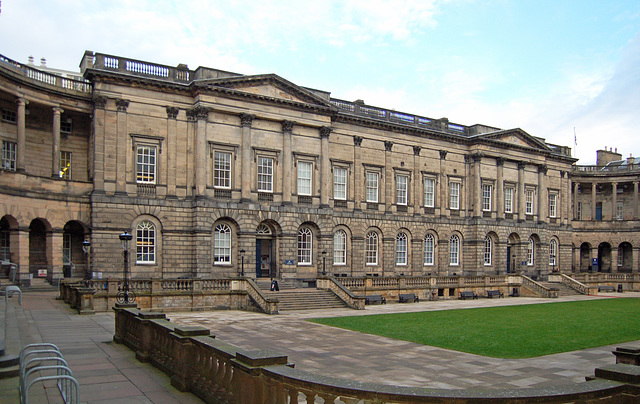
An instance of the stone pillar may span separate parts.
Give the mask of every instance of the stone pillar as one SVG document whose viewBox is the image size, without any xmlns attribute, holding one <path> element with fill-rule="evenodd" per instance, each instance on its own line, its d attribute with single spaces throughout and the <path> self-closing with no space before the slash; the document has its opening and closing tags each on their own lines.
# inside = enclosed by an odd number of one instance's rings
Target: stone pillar
<svg viewBox="0 0 640 404">
<path fill-rule="evenodd" d="M 474 153 L 471 157 L 474 163 L 474 178 L 473 203 L 473 214 L 476 218 L 482 216 L 482 203 L 483 199 L 482 190 L 481 171 L 481 167 L 482 154 L 478 153 Z"/>
<path fill-rule="evenodd" d="M 25 128 L 26 116 L 26 106 L 29 102 L 26 98 L 20 97 L 16 100 L 17 104 L 17 146 L 16 169 L 19 172 L 25 172 L 26 170 L 25 166 L 26 158 L 26 132 Z"/>
<path fill-rule="evenodd" d="M 578 213 L 578 191 L 579 183 L 575 182 L 571 184 L 573 184 L 573 193 L 572 197 L 573 207 L 573 217 L 572 215 L 573 220 L 579 220 Z"/>
<path fill-rule="evenodd" d="M 439 201 L 440 212 L 441 216 L 448 216 L 450 212 L 448 204 L 448 183 L 446 174 L 445 169 L 446 164 L 445 162 L 447 151 L 445 150 L 439 150 L 440 158 L 440 163 L 439 176 L 438 181 L 440 186 L 439 193 Z"/>
<path fill-rule="evenodd" d="M 611 220 L 617 220 L 617 182 L 612 182 L 612 197 L 611 201 L 612 205 L 611 210 Z"/>
<path fill-rule="evenodd" d="M 29 273 L 30 264 L 29 237 L 30 229 L 27 227 L 20 227 L 18 231 L 19 249 L 17 258 L 12 257 L 15 263 L 17 263 L 19 267 L 17 276 L 20 286 L 30 286 L 30 278 Z"/>
<path fill-rule="evenodd" d="M 595 221 L 596 219 L 596 183 L 594 182 L 590 185 L 592 186 L 591 195 L 591 200 L 592 198 L 591 205 L 591 221 Z"/>
<path fill-rule="evenodd" d="M 546 165 L 539 165 L 538 168 L 538 222 L 548 222 L 548 190 L 546 184 L 546 175 L 548 170 Z"/>
<path fill-rule="evenodd" d="M 502 219 L 505 217 L 504 200 L 504 181 L 503 177 L 504 167 L 504 158 L 496 158 L 497 173 L 496 198 L 496 204 L 495 209 L 498 219 Z"/>
<path fill-rule="evenodd" d="M 358 136 L 354 136 L 354 171 L 355 175 L 353 175 L 354 203 L 354 210 L 361 210 L 361 205 L 364 199 L 363 194 L 364 180 L 365 182 L 364 174 L 364 170 L 362 164 L 362 153 L 361 146 L 363 138 Z"/>
<path fill-rule="evenodd" d="M 47 233 L 47 244 L 46 248 L 47 252 L 47 262 L 49 263 L 51 270 L 50 278 L 52 282 L 63 277 L 63 229 L 57 229 Z M 73 277 L 73 270 L 72 275 Z"/>
<path fill-rule="evenodd" d="M 167 196 L 176 196 L 176 189 L 177 165 L 176 167 L 178 145 L 177 134 L 177 117 L 180 109 L 176 107 L 166 106 L 167 118 L 167 144 L 166 148 L 167 158 L 166 180 L 167 188 Z"/>
<path fill-rule="evenodd" d="M 60 134 L 61 114 L 63 111 L 63 109 L 59 107 L 53 107 L 53 124 L 52 131 L 53 135 L 52 150 L 52 178 L 60 178 Z"/>
<path fill-rule="evenodd" d="M 518 221 L 525 221 L 525 179 L 524 172 L 526 164 L 525 162 L 518 162 L 518 194 L 517 198 L 518 202 Z"/>
<path fill-rule="evenodd" d="M 320 201 L 321 207 L 329 207 L 330 179 L 330 172 L 331 174 L 330 165 L 329 138 L 332 128 L 328 127 L 320 127 L 321 147 L 321 167 L 320 190 Z"/>
<path fill-rule="evenodd" d="M 207 153 L 206 132 L 209 111 L 205 108 L 201 106 L 195 106 L 196 119 L 195 148 L 195 162 L 194 166 L 195 170 L 195 197 L 204 196 L 206 191 L 207 175 L 207 161 L 206 157 Z"/>
<path fill-rule="evenodd" d="M 102 96 L 94 96 L 93 101 L 94 105 L 92 125 L 93 151 L 93 165 L 89 164 L 90 170 L 93 170 L 93 180 L 94 192 L 99 193 L 104 193 L 105 167 L 105 126 L 106 112 L 105 110 L 107 98 Z"/>
<path fill-rule="evenodd" d="M 413 182 L 414 188 L 412 193 L 410 193 L 410 198 L 414 198 L 412 200 L 414 208 L 414 213 L 419 213 L 421 207 L 424 203 L 424 194 L 423 187 L 424 185 L 423 180 L 420 175 L 420 158 L 421 146 L 413 146 L 414 157 L 413 168 L 414 166 L 413 175 Z"/>
<path fill-rule="evenodd" d="M 391 211 L 391 207 L 395 204 L 395 199 L 396 193 L 394 189 L 395 184 L 395 180 L 394 175 L 392 164 L 392 152 L 393 142 L 389 141 L 384 141 L 385 151 L 385 167 L 384 178 L 382 178 L 384 192 L 383 201 L 382 201 L 385 205 L 385 211 L 387 212 Z"/>
<path fill-rule="evenodd" d="M 243 113 L 240 117 L 241 122 L 242 138 L 241 152 L 242 156 L 242 171 L 241 176 L 242 180 L 241 195 L 241 199 L 244 203 L 250 201 L 251 197 L 252 184 L 251 180 L 252 174 L 252 149 L 251 128 L 252 122 L 256 115 L 245 114 Z"/>
<path fill-rule="evenodd" d="M 633 219 L 638 219 L 638 203 L 639 197 L 638 199 L 639 191 L 639 185 L 637 181 L 634 181 L 633 185 L 634 185 L 633 206 Z"/>
<path fill-rule="evenodd" d="M 126 185 L 127 157 L 128 153 L 127 152 L 129 141 L 127 138 L 127 110 L 130 100 L 118 99 L 116 100 L 117 112 L 117 128 L 116 177 L 116 193 L 126 193 Z"/>
<path fill-rule="evenodd" d="M 612 246 L 611 251 L 611 265 L 610 263 L 612 273 L 617 272 L 618 272 L 618 253 L 619 251 L 617 246 Z"/>
<path fill-rule="evenodd" d="M 563 202 L 561 198 L 561 202 L 565 209 L 563 217 L 563 224 L 569 224 L 572 219 L 572 210 L 573 202 L 572 191 L 571 172 L 563 172 L 566 176 L 566 186 L 564 190 L 566 196 Z"/>
<path fill-rule="evenodd" d="M 283 205 L 291 205 L 292 189 L 292 175 L 293 171 L 292 152 L 292 130 L 295 124 L 293 121 L 284 121 L 280 124 L 282 125 L 283 139 L 283 155 L 282 159 L 283 163 L 283 170 L 282 189 L 283 195 L 282 197 Z"/>
</svg>

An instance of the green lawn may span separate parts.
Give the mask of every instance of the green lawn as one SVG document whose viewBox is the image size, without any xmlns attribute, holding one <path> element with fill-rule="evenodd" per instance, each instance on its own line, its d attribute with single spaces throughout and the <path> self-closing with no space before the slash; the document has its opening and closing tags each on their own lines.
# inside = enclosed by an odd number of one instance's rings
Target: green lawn
<svg viewBox="0 0 640 404">
<path fill-rule="evenodd" d="M 487 308 L 453 310 L 313 319 L 316 323 L 428 345 L 497 358 L 526 358 L 640 340 L 640 299 L 628 298 L 617 298 L 588 301 L 538 304 Z"/>
</svg>

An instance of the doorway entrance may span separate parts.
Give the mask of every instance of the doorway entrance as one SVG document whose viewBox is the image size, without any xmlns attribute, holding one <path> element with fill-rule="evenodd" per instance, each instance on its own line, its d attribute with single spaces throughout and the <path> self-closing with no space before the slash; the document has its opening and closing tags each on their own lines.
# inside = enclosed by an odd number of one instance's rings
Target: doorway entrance
<svg viewBox="0 0 640 404">
<path fill-rule="evenodd" d="M 275 244 L 274 233 L 272 229 L 269 225 L 263 223 L 258 226 L 256 233 L 256 247 L 255 251 L 256 263 L 256 278 L 277 278 L 277 272 L 275 254 Z"/>
</svg>

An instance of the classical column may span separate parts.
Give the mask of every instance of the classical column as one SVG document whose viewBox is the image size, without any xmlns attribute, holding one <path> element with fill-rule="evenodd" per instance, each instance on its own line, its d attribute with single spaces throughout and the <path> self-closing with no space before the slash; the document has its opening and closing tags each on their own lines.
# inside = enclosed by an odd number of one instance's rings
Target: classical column
<svg viewBox="0 0 640 404">
<path fill-rule="evenodd" d="M 30 286 L 29 268 L 30 266 L 30 252 L 29 243 L 30 239 L 29 234 L 31 230 L 27 227 L 19 227 L 18 231 L 19 249 L 17 259 L 12 256 L 13 261 L 18 264 L 18 272 L 17 276 L 19 279 L 20 286 Z"/>
<path fill-rule="evenodd" d="M 633 219 L 638 219 L 638 203 L 639 197 L 638 199 L 639 191 L 639 185 L 637 181 L 634 181 L 633 185 L 634 185 L 633 207 Z"/>
<path fill-rule="evenodd" d="M 445 170 L 446 163 L 445 162 L 447 151 L 445 150 L 440 150 L 439 152 L 440 158 L 439 163 L 440 165 L 438 182 L 440 186 L 439 193 L 439 200 L 440 216 L 449 215 L 448 202 L 448 183 L 446 175 Z"/>
<path fill-rule="evenodd" d="M 250 201 L 251 197 L 251 184 L 252 164 L 251 166 L 252 158 L 252 152 L 251 145 L 252 141 L 251 136 L 251 128 L 252 122 L 255 117 L 256 116 L 244 113 L 240 116 L 242 135 L 242 143 L 241 147 L 242 161 L 242 171 L 241 176 L 242 180 L 241 195 L 241 200 L 244 202 Z"/>
<path fill-rule="evenodd" d="M 612 195 L 611 220 L 616 220 L 617 218 L 617 182 L 612 182 Z"/>
<path fill-rule="evenodd" d="M 414 166 L 413 175 L 413 179 L 414 189 L 410 196 L 412 198 L 414 209 L 414 213 L 420 212 L 420 208 L 423 204 L 424 200 L 424 192 L 421 192 L 423 185 L 424 187 L 423 180 L 420 176 L 420 158 L 421 146 L 413 146 L 414 157 L 413 168 Z"/>
<path fill-rule="evenodd" d="M 573 193 L 572 197 L 573 207 L 573 220 L 581 220 L 578 216 L 578 193 L 579 183 L 575 182 L 572 182 L 573 186 Z"/>
<path fill-rule="evenodd" d="M 196 197 L 204 196 L 206 189 L 207 159 L 206 126 L 207 126 L 209 110 L 199 105 L 194 108 L 197 119 L 196 123 L 195 160 L 195 175 Z"/>
<path fill-rule="evenodd" d="M 50 264 L 51 272 L 51 280 L 63 278 L 63 267 L 64 263 L 63 256 L 63 229 L 57 229 L 47 233 L 47 241 L 46 245 L 47 255 L 47 263 Z M 73 277 L 73 268 L 71 274 Z"/>
<path fill-rule="evenodd" d="M 330 164 L 329 143 L 329 139 L 332 128 L 328 127 L 320 127 L 321 147 L 321 162 L 320 201 L 321 207 L 329 207 L 330 180 Z"/>
<path fill-rule="evenodd" d="M 60 134 L 61 114 L 63 111 L 63 109 L 59 107 L 53 107 L 53 126 L 52 131 L 53 135 L 52 160 L 52 178 L 60 178 Z"/>
<path fill-rule="evenodd" d="M 282 195 L 283 205 L 287 205 L 291 204 L 292 188 L 292 175 L 293 171 L 292 152 L 292 130 L 296 122 L 286 120 L 281 123 L 283 135 L 283 154 L 282 159 L 283 163 L 282 184 L 283 197 Z"/>
<path fill-rule="evenodd" d="M 495 210 L 499 219 L 505 217 L 504 210 L 504 180 L 503 178 L 504 158 L 498 157 L 496 158 L 497 174 L 496 197 L 496 205 Z"/>
<path fill-rule="evenodd" d="M 481 171 L 481 167 L 482 154 L 478 153 L 474 153 L 471 157 L 474 163 L 474 192 L 473 215 L 477 217 L 482 216 L 482 203 L 483 199 L 482 190 Z"/>
<path fill-rule="evenodd" d="M 364 170 L 362 164 L 362 151 L 361 146 L 363 138 L 358 136 L 354 136 L 354 167 L 355 175 L 353 175 L 354 203 L 354 210 L 361 210 L 361 204 L 363 201 L 363 188 L 365 179 L 364 176 Z"/>
<path fill-rule="evenodd" d="M 394 189 L 395 179 L 393 174 L 392 159 L 392 152 L 393 142 L 389 141 L 384 141 L 385 151 L 385 170 L 384 177 L 382 179 L 384 186 L 382 187 L 384 190 L 383 201 L 385 205 L 385 211 L 391 211 L 391 206 L 395 204 L 395 194 Z"/>
<path fill-rule="evenodd" d="M 595 221 L 596 219 L 596 183 L 594 182 L 590 185 L 592 185 L 591 196 L 592 201 L 591 204 L 591 221 Z"/>
<path fill-rule="evenodd" d="M 176 183 L 177 169 L 176 165 L 178 145 L 177 134 L 177 117 L 179 112 L 179 108 L 170 106 L 166 106 L 167 120 L 167 144 L 166 148 L 167 158 L 166 180 L 167 188 L 167 196 L 176 196 Z"/>
<path fill-rule="evenodd" d="M 545 180 L 548 169 L 546 165 L 539 165 L 538 168 L 538 222 L 548 222 L 548 217 L 547 213 L 548 209 L 548 191 Z"/>
<path fill-rule="evenodd" d="M 521 161 L 522 162 L 518 162 L 518 221 L 525 221 L 525 205 L 526 207 L 525 198 L 525 179 L 524 174 L 526 163 Z"/>
<path fill-rule="evenodd" d="M 29 102 L 26 98 L 20 97 L 16 100 L 17 104 L 17 145 L 16 170 L 20 172 L 25 172 L 26 150 L 26 139 L 25 122 L 26 106 Z"/>
<path fill-rule="evenodd" d="M 116 157 L 116 193 L 126 193 L 126 182 L 127 160 L 127 146 L 129 143 L 127 137 L 127 110 L 130 100 L 118 99 L 116 100 L 117 112 L 117 141 L 116 150 L 117 148 Z"/>
<path fill-rule="evenodd" d="M 89 164 L 90 172 L 92 172 L 94 192 L 97 193 L 104 193 L 105 167 L 105 128 L 106 110 L 105 112 L 107 98 L 102 96 L 96 95 L 93 99 L 94 108 L 93 113 L 92 128 L 92 132 L 91 136 L 94 141 L 89 143 L 93 145 L 93 164 Z"/>
</svg>

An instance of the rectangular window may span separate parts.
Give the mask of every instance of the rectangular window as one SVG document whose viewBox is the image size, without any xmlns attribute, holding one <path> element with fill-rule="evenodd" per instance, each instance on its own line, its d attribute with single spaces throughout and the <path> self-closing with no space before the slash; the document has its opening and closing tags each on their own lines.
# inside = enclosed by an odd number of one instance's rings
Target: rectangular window
<svg viewBox="0 0 640 404">
<path fill-rule="evenodd" d="M 485 211 L 491 211 L 492 203 L 492 186 L 487 184 L 483 185 L 482 186 L 482 193 L 483 197 L 482 202 L 482 210 Z"/>
<path fill-rule="evenodd" d="M 273 158 L 265 157 L 258 157 L 258 192 L 273 192 Z"/>
<path fill-rule="evenodd" d="M 72 262 L 71 257 L 71 234 L 67 233 L 66 233 L 64 234 L 63 235 L 63 246 L 62 250 L 63 256 L 63 265 L 71 265 Z"/>
<path fill-rule="evenodd" d="M 534 196 L 534 191 L 530 189 L 527 189 L 525 193 L 525 202 L 526 206 L 525 213 L 528 215 L 533 215 L 534 210 L 533 206 Z"/>
<path fill-rule="evenodd" d="M 17 144 L 13 142 L 3 141 L 2 146 L 2 168 L 6 170 L 12 171 L 16 171 L 17 148 Z"/>
<path fill-rule="evenodd" d="M 513 202 L 514 188 L 512 187 L 506 187 L 505 190 L 505 213 L 513 213 Z"/>
<path fill-rule="evenodd" d="M 17 124 L 17 113 L 14 111 L 5 109 L 1 109 L 1 117 L 2 121 L 15 124 L 16 122 Z"/>
<path fill-rule="evenodd" d="M 10 252 L 10 234 L 8 230 L 0 230 L 0 260 L 7 261 L 11 261 Z"/>
<path fill-rule="evenodd" d="M 334 199 L 339 200 L 347 200 L 347 169 L 340 167 L 334 167 Z"/>
<path fill-rule="evenodd" d="M 141 145 L 137 147 L 137 183 L 151 184 L 155 184 L 156 178 L 156 146 L 143 146 Z"/>
<path fill-rule="evenodd" d="M 619 247 L 618 250 L 617 265 L 618 267 L 622 267 L 624 263 L 624 249 L 621 247 Z"/>
<path fill-rule="evenodd" d="M 616 220 L 623 220 L 623 209 L 624 205 L 622 201 L 618 201 L 616 205 Z"/>
<path fill-rule="evenodd" d="M 298 195 L 303 195 L 308 196 L 312 195 L 312 174 L 313 164 L 309 162 L 298 162 L 298 187 L 297 191 Z"/>
<path fill-rule="evenodd" d="M 577 205 L 576 220 L 582 220 L 582 202 L 578 202 Z"/>
<path fill-rule="evenodd" d="M 231 169 L 232 153 L 216 151 L 214 158 L 214 187 L 216 188 L 231 189 Z"/>
<path fill-rule="evenodd" d="M 70 180 L 71 178 L 71 152 L 65 151 L 60 151 L 60 167 L 59 176 L 61 179 Z"/>
<path fill-rule="evenodd" d="M 408 177 L 403 175 L 398 175 L 396 178 L 397 205 L 407 205 L 408 201 Z"/>
<path fill-rule="evenodd" d="M 460 207 L 460 185 L 462 185 L 458 182 L 450 182 L 449 185 L 450 197 L 450 201 L 449 208 L 453 210 L 458 210 Z"/>
<path fill-rule="evenodd" d="M 434 207 L 435 197 L 435 180 L 432 178 L 424 178 L 424 207 Z"/>
<path fill-rule="evenodd" d="M 556 194 L 550 194 L 549 197 L 549 217 L 553 218 L 557 217 L 557 199 L 558 195 Z"/>
<path fill-rule="evenodd" d="M 377 203 L 378 201 L 378 173 L 374 172 L 366 172 L 366 202 Z"/>
<path fill-rule="evenodd" d="M 60 125 L 60 132 L 63 134 L 71 134 L 72 130 L 72 122 L 71 118 L 67 118 L 69 119 L 65 119 L 61 120 Z"/>
</svg>

